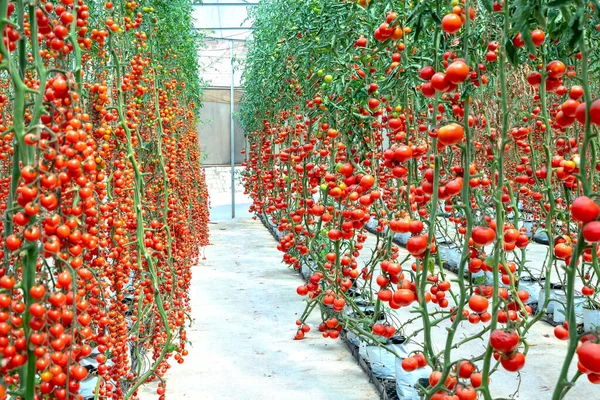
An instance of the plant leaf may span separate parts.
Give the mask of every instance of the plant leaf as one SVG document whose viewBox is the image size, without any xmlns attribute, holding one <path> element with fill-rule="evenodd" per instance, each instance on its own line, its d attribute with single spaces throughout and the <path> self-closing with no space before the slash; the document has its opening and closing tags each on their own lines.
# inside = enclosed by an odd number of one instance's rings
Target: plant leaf
<svg viewBox="0 0 600 400">
<path fill-rule="evenodd" d="M 515 67 L 518 63 L 518 59 L 515 46 L 513 45 L 512 41 L 508 40 L 507 39 L 505 47 L 508 59 Z"/>
</svg>

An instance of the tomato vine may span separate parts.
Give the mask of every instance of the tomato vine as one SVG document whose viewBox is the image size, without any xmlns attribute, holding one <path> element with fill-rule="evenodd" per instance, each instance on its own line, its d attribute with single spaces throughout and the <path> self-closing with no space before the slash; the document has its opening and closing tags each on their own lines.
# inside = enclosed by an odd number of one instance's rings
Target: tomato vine
<svg viewBox="0 0 600 400">
<path fill-rule="evenodd" d="M 600 53 L 591 43 L 598 39 L 599 4 L 575 0 L 553 1 L 374 1 L 270 0 L 253 9 L 255 28 L 246 64 L 241 118 L 251 144 L 243 177 L 246 190 L 254 200 L 250 209 L 282 233 L 278 247 L 287 266 L 308 270 L 308 281 L 296 290 L 308 303 L 298 323 L 297 340 L 311 331 L 305 320 L 312 311 L 320 311 L 323 321 L 318 330 L 326 337 L 337 339 L 343 330 L 373 345 L 387 347 L 388 339 L 401 333 L 418 347 L 401 363 L 407 371 L 430 366 L 429 386 L 420 388 L 427 399 L 492 399 L 489 379 L 499 368 L 516 373 L 524 367 L 529 349 L 528 334 L 551 306 L 566 319 L 555 328 L 556 339 L 569 342 L 552 398 L 562 399 L 582 375 L 593 384 L 600 382 L 600 339 L 597 326 L 581 326 L 577 307 L 582 301 L 587 311 L 599 309 L 598 220 L 598 127 L 600 120 L 597 78 Z M 481 338 L 487 344 L 481 352 L 466 360 L 464 349 Z M 444 327 L 446 335 L 441 352 L 434 345 L 433 328 Z M 396 310 L 410 309 L 411 317 L 404 321 Z M 578 373 L 569 373 L 573 358 L 578 359 Z M 455 275 L 449 274 L 442 266 L 452 264 Z M 550 299 L 562 287 L 562 300 Z M 377 233 L 377 239 L 368 239 L 367 230 Z M 525 288 L 533 280 L 535 289 Z"/>
<path fill-rule="evenodd" d="M 45 399 L 79 399 L 82 386 L 92 386 L 95 399 L 135 399 L 141 384 L 158 380 L 157 395 L 163 399 L 166 385 L 162 378 L 172 357 L 181 364 L 187 354 L 186 326 L 190 321 L 189 293 L 192 267 L 200 258 L 200 247 L 208 244 L 208 195 L 200 160 L 196 123 L 201 105 L 201 85 L 196 53 L 202 38 L 193 28 L 190 1 L 127 0 L 111 1 L 89 0 L 0 0 L 0 32 L 0 128 L 2 151 L 0 155 L 0 208 L 3 212 L 0 285 L 0 398 Z"/>
</svg>

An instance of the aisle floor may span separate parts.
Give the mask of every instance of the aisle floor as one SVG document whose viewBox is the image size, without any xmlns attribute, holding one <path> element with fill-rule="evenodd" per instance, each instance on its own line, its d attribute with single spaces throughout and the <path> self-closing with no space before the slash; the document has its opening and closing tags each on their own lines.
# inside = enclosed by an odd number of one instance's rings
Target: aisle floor
<svg viewBox="0 0 600 400">
<path fill-rule="evenodd" d="M 188 331 L 188 339 L 193 343 L 183 365 L 175 365 L 166 373 L 167 391 L 166 398 L 176 400 L 182 399 L 207 400 L 229 399 L 234 400 L 282 399 L 291 400 L 302 399 L 329 400 L 378 399 L 377 392 L 341 340 L 323 339 L 318 332 L 311 331 L 303 341 L 292 341 L 296 331 L 295 321 L 304 309 L 304 304 L 294 290 L 302 283 L 301 277 L 281 264 L 281 254 L 276 250 L 274 239 L 258 220 L 241 219 L 210 224 L 212 245 L 205 250 L 207 259 L 194 269 L 191 293 L 192 315 L 196 322 Z M 156 399 L 156 385 L 146 385 L 140 391 L 140 400 Z M 317 312 L 308 320 L 314 328 L 318 323 Z"/>
</svg>

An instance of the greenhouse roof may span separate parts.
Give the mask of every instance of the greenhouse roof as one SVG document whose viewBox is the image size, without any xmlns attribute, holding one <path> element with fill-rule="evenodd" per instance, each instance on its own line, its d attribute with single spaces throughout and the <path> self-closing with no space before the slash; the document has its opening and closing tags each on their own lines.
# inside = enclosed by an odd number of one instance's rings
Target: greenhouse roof
<svg viewBox="0 0 600 400">
<path fill-rule="evenodd" d="M 252 34 L 252 21 L 247 19 L 249 9 L 257 5 L 259 1 L 253 0 L 208 0 L 203 3 L 194 5 L 194 11 L 195 27 L 205 35 L 205 47 L 199 50 L 200 63 L 203 67 L 202 78 L 211 86 L 231 86 L 231 72 L 232 46 L 235 65 L 234 81 L 235 87 L 240 85 L 241 70 L 246 53 L 246 41 Z"/>
</svg>

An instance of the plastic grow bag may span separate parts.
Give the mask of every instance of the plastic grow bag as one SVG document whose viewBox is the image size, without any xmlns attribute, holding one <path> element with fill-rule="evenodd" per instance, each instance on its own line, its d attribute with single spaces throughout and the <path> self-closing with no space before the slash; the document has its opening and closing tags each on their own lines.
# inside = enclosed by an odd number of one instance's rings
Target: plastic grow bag
<svg viewBox="0 0 600 400">
<path fill-rule="evenodd" d="M 575 296 L 574 300 L 575 308 L 576 319 L 577 323 L 583 322 L 584 309 L 584 305 L 586 301 L 586 298 L 582 296 Z M 565 317 L 566 313 L 564 307 L 562 303 L 556 302 L 554 308 L 553 321 L 556 323 L 561 323 L 565 321 Z M 560 299 L 562 302 L 566 302 L 566 296 Z"/>
<path fill-rule="evenodd" d="M 534 303 L 538 303 L 540 292 L 540 286 L 544 287 L 543 286 L 545 279 L 538 280 L 529 276 L 525 276 L 520 279 L 519 284 L 519 289 L 527 291 L 529 295 L 529 299 L 524 303 L 527 304 Z"/>
<path fill-rule="evenodd" d="M 428 366 L 417 369 L 411 372 L 404 371 L 401 364 L 404 359 L 396 359 L 395 368 L 396 390 L 397 395 L 400 400 L 420 400 L 421 397 L 417 388 L 417 383 L 422 379 L 427 381 L 432 371 L 432 369 Z"/>
<path fill-rule="evenodd" d="M 600 309 L 595 309 L 583 308 L 583 316 L 584 330 L 589 331 L 600 328 Z"/>
<path fill-rule="evenodd" d="M 374 376 L 381 379 L 394 379 L 396 374 L 395 368 L 396 362 L 398 359 L 394 354 L 379 346 L 366 345 L 366 342 L 361 342 L 361 349 L 364 348 L 363 353 L 366 355 L 362 357 L 369 362 Z M 406 338 L 401 336 L 389 338 L 384 344 L 392 350 L 402 358 L 400 360 L 408 356 L 408 352 L 404 344 Z"/>
</svg>

